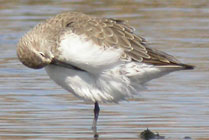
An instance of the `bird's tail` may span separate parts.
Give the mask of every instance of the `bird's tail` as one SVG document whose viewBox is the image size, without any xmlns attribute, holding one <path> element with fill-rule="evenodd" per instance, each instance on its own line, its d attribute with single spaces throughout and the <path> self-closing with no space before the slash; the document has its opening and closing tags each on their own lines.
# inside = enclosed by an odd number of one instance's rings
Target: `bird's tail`
<svg viewBox="0 0 209 140">
<path fill-rule="evenodd" d="M 194 66 L 186 64 L 177 64 L 182 67 L 182 70 L 191 70 L 195 68 Z"/>
</svg>

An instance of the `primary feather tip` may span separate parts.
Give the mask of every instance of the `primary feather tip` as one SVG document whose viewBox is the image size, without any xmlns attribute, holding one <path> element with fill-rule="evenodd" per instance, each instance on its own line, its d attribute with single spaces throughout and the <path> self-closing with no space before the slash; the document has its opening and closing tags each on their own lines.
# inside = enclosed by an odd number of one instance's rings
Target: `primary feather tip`
<svg viewBox="0 0 209 140">
<path fill-rule="evenodd" d="M 195 68 L 196 67 L 191 65 L 185 64 L 181 64 L 179 65 L 183 67 L 183 70 L 191 70 Z"/>
</svg>

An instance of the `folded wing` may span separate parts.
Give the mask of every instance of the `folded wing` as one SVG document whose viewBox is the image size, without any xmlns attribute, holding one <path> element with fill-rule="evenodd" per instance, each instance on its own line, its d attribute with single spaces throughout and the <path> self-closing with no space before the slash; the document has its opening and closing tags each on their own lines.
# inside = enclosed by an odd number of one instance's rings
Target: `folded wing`
<svg viewBox="0 0 209 140">
<path fill-rule="evenodd" d="M 148 47 L 144 38 L 135 34 L 133 28 L 124 21 L 110 18 L 100 18 L 89 16 L 84 14 L 80 14 L 76 13 L 77 16 L 73 18 L 69 18 L 69 21 L 64 21 L 65 27 L 62 33 L 63 34 L 67 32 L 71 32 L 77 35 L 81 35 L 85 36 L 85 41 L 91 41 L 95 44 L 97 44 L 92 47 L 99 47 L 103 50 L 111 50 L 118 49 L 123 51 L 120 54 L 120 60 L 125 61 L 130 61 L 141 62 L 154 65 L 166 67 L 166 66 L 171 67 L 178 67 L 182 69 L 192 69 L 192 66 L 183 64 L 178 61 L 172 56 L 158 50 Z"/>
</svg>

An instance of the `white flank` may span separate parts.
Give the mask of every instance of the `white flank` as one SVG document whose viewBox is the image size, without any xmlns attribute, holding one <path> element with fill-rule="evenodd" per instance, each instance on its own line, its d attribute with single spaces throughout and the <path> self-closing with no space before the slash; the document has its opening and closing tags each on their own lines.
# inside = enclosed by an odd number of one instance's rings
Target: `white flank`
<svg viewBox="0 0 209 140">
<path fill-rule="evenodd" d="M 97 72 L 103 69 L 103 68 L 118 62 L 122 52 L 122 50 L 120 49 L 111 48 L 105 49 L 104 48 L 99 46 L 92 41 L 86 39 L 88 38 L 84 35 L 80 35 L 80 36 L 73 33 L 66 33 L 60 37 L 62 41 L 61 41 L 59 49 L 62 53 L 59 57 L 61 60 L 78 67 L 93 73 Z"/>
</svg>

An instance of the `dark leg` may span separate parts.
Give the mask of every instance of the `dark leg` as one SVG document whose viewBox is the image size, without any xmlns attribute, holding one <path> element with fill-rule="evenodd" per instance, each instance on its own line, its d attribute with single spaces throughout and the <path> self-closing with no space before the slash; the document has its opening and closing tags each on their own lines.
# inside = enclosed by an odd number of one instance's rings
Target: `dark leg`
<svg viewBox="0 0 209 140">
<path fill-rule="evenodd" d="M 95 102 L 94 113 L 94 118 L 92 128 L 94 133 L 94 137 L 98 137 L 97 131 L 97 127 L 95 126 L 97 126 L 97 122 L 99 114 L 100 109 L 99 106 L 98 102 Z"/>
<path fill-rule="evenodd" d="M 99 114 L 100 109 L 99 106 L 98 102 L 95 102 L 94 115 L 94 120 L 97 122 Z"/>
</svg>

